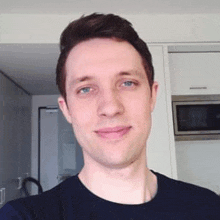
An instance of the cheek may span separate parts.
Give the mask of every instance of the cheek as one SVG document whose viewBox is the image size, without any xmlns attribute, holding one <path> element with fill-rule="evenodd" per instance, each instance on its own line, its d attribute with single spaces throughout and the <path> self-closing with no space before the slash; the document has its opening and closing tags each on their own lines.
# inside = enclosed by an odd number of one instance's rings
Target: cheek
<svg viewBox="0 0 220 220">
<path fill-rule="evenodd" d="M 92 126 L 92 123 L 91 123 L 94 117 L 94 112 L 91 106 L 89 105 L 85 105 L 74 103 L 74 105 L 70 106 L 71 110 L 71 112 L 72 124 L 74 128 L 82 129 L 89 128 Z"/>
<path fill-rule="evenodd" d="M 146 120 L 149 116 L 151 112 L 150 105 L 151 107 L 150 103 L 149 98 L 146 97 L 142 95 L 143 96 L 136 97 L 133 99 L 130 98 L 127 103 L 127 107 L 126 109 L 132 114 L 134 118 L 136 118 L 140 120 Z"/>
<path fill-rule="evenodd" d="M 131 103 L 130 101 L 128 108 L 130 111 L 129 113 L 132 118 L 133 123 L 135 123 L 135 127 L 137 128 L 138 134 L 136 135 L 139 135 L 143 137 L 144 138 L 146 138 L 146 134 L 148 137 L 148 133 L 150 129 L 151 127 L 151 111 L 149 99 L 148 97 L 144 96 L 140 97 L 139 95 L 139 98 L 134 99 Z M 146 132 L 147 130 L 148 132 Z"/>
</svg>

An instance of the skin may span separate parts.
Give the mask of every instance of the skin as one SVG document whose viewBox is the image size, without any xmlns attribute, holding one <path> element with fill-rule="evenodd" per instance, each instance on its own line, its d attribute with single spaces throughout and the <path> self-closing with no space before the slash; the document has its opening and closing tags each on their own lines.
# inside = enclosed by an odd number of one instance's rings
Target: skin
<svg viewBox="0 0 220 220">
<path fill-rule="evenodd" d="M 127 42 L 110 39 L 101 39 L 97 38 L 82 42 L 76 46 L 71 50 L 66 62 L 66 84 L 67 104 L 63 97 L 59 97 L 58 102 L 61 109 L 68 122 L 72 124 L 73 129 L 77 139 L 83 150 L 84 160 L 85 165 L 79 175 L 80 179 L 87 188 L 95 194 L 105 199 L 119 203 L 132 204 L 138 204 L 150 200 L 155 196 L 157 188 L 157 182 L 156 177 L 146 166 L 146 142 L 150 133 L 151 123 L 151 114 L 155 105 L 158 85 L 155 81 L 151 90 L 148 81 L 141 57 L 134 47 Z M 97 131 L 104 128 L 111 128 L 117 126 L 125 126 L 128 132 L 122 135 L 101 137 Z"/>
</svg>

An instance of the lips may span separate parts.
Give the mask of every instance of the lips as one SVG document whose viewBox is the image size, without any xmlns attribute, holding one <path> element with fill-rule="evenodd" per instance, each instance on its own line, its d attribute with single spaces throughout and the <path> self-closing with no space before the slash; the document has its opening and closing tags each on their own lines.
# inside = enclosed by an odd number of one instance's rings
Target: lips
<svg viewBox="0 0 220 220">
<path fill-rule="evenodd" d="M 119 126 L 115 127 L 111 127 L 100 129 L 94 132 L 100 137 L 107 139 L 116 139 L 121 138 L 130 131 L 131 127 L 132 126 Z"/>
</svg>

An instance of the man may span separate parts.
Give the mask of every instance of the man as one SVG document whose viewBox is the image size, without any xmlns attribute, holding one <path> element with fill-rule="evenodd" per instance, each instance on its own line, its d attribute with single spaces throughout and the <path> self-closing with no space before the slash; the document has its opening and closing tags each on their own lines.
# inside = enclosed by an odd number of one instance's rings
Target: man
<svg viewBox="0 0 220 220">
<path fill-rule="evenodd" d="M 158 85 L 154 80 L 154 72 L 150 53 L 146 45 L 138 36 L 129 22 L 115 15 L 92 14 L 70 23 L 61 36 L 61 52 L 57 67 L 57 82 L 61 95 L 58 101 L 61 109 L 68 122 L 72 124 L 73 129 L 78 141 L 82 148 L 84 159 L 84 167 L 78 175 L 70 178 L 52 189 L 40 195 L 9 202 L 0 212 L 0 219 L 108 219 L 179 219 L 220 219 L 220 199 L 215 193 L 199 187 L 170 179 L 147 168 L 146 153 L 146 143 L 151 129 L 151 114 L 155 104 Z"/>
</svg>

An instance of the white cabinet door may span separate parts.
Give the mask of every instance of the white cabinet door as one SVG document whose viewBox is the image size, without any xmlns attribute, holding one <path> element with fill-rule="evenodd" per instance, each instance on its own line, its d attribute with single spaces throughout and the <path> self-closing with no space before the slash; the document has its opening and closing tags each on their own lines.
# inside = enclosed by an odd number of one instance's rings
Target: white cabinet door
<svg viewBox="0 0 220 220">
<path fill-rule="evenodd" d="M 166 62 L 163 62 L 167 55 L 164 56 L 163 49 L 166 49 L 161 46 L 150 46 L 150 50 L 153 58 L 153 63 L 155 71 L 155 81 L 159 82 L 159 87 L 157 101 L 155 108 L 152 115 L 152 128 L 151 132 L 150 137 L 147 143 L 148 156 L 148 166 L 149 168 L 164 174 L 170 177 L 176 178 L 176 165 L 175 154 L 174 139 L 172 119 L 171 106 L 171 95 L 169 81 L 169 74 L 165 74 L 165 70 Z"/>
<path fill-rule="evenodd" d="M 220 52 L 203 52 L 195 53 L 189 52 L 191 53 L 173 53 L 169 54 L 169 60 L 171 84 L 172 95 L 193 95 L 193 94 L 197 95 L 208 94 L 220 94 L 220 85 L 219 87 L 220 79 Z"/>
</svg>

